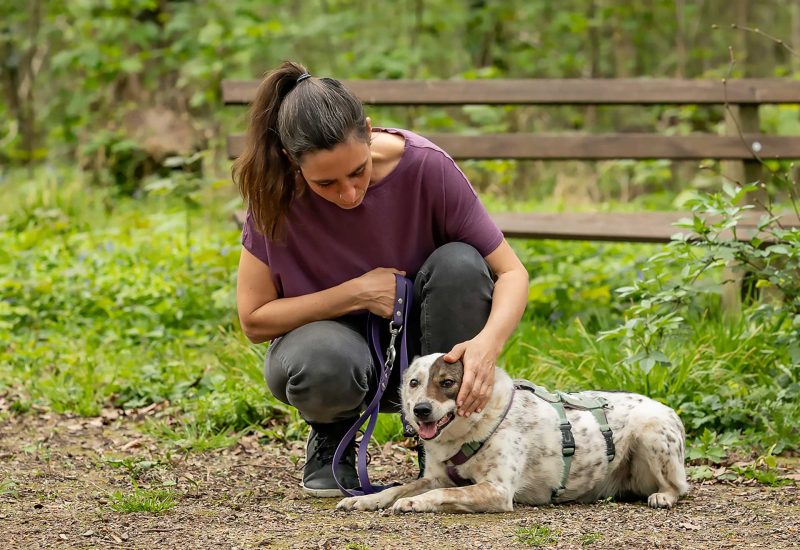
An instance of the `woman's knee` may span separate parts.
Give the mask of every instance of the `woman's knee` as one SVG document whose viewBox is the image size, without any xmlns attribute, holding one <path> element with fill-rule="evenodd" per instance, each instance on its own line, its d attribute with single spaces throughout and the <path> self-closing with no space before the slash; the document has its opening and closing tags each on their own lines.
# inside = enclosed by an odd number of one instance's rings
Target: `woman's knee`
<svg viewBox="0 0 800 550">
<path fill-rule="evenodd" d="M 265 375 L 269 389 L 278 399 L 297 408 L 306 420 L 316 422 L 330 422 L 354 416 L 358 411 L 368 391 L 371 360 L 368 347 L 363 337 L 351 328 L 335 321 L 314 322 L 294 330 L 273 343 L 267 357 Z"/>
<path fill-rule="evenodd" d="M 486 261 L 474 247 L 462 242 L 450 242 L 436 249 L 426 260 L 420 270 L 427 284 L 442 285 L 464 288 L 464 284 L 469 288 L 484 286 L 489 287 L 494 283 L 491 271 Z"/>
</svg>

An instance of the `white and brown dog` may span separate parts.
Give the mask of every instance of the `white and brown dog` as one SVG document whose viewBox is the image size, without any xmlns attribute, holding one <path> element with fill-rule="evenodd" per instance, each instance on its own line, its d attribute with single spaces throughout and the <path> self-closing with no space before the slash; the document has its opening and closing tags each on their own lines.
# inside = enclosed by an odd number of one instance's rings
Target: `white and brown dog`
<svg viewBox="0 0 800 550">
<path fill-rule="evenodd" d="M 567 408 L 566 413 L 574 440 L 574 454 L 565 469 L 563 423 L 556 408 L 533 392 L 515 388 L 514 382 L 501 368 L 496 368 L 493 395 L 483 411 L 466 417 L 457 416 L 455 399 L 459 392 L 463 373 L 463 364 L 445 362 L 441 353 L 415 359 L 404 375 L 401 392 L 404 413 L 423 441 L 426 454 L 425 474 L 421 479 L 374 494 L 343 499 L 336 507 L 342 510 L 375 510 L 391 507 L 394 512 L 500 512 L 513 510 L 513 502 L 535 505 L 566 502 L 590 502 L 609 497 L 626 500 L 646 498 L 652 508 L 671 508 L 688 489 L 684 467 L 684 428 L 676 413 L 670 407 L 634 393 L 595 391 L 574 394 L 580 397 L 605 399 L 608 403 L 604 410 L 613 444 L 607 443 L 596 417 L 591 411 Z M 465 443 L 471 443 L 471 450 L 464 456 Z M 451 460 L 461 453 L 461 460 Z"/>
</svg>

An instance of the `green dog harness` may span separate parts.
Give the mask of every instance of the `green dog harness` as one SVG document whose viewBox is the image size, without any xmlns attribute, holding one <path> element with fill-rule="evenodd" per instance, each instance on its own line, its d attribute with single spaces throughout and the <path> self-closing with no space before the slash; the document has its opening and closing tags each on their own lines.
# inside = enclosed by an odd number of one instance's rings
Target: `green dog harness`
<svg viewBox="0 0 800 550">
<path fill-rule="evenodd" d="M 575 395 L 558 391 L 554 393 L 548 391 L 544 388 L 522 379 L 514 379 L 514 385 L 516 389 L 527 390 L 552 405 L 558 413 L 562 438 L 562 454 L 564 462 L 560 486 L 553 490 L 553 498 L 557 498 L 564 493 L 570 470 L 572 460 L 576 447 L 571 425 L 566 415 L 566 408 L 589 411 L 593 414 L 605 439 L 607 461 L 612 462 L 615 456 L 615 449 L 612 431 L 608 424 L 607 417 L 605 411 L 610 405 L 606 399 L 602 398 L 579 397 Z"/>
</svg>

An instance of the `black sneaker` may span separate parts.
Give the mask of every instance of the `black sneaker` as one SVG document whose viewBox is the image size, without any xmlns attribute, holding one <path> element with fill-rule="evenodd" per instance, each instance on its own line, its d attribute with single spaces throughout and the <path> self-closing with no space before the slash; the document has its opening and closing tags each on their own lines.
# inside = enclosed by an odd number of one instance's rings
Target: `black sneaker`
<svg viewBox="0 0 800 550">
<path fill-rule="evenodd" d="M 345 434 L 353 424 L 355 420 L 326 424 L 308 423 L 311 427 L 306 446 L 306 462 L 304 467 L 302 487 L 307 494 L 317 497 L 343 497 L 334 479 L 332 465 L 335 451 Z M 356 460 L 355 444 L 352 440 L 348 445 L 337 468 L 340 483 L 347 489 L 354 489 L 360 487 L 355 464 Z"/>
</svg>

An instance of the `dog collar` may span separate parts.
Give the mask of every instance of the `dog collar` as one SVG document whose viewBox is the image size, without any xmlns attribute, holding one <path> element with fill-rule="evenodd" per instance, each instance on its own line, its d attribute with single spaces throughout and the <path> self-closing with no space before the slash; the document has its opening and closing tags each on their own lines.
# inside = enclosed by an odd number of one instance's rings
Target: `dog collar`
<svg viewBox="0 0 800 550">
<path fill-rule="evenodd" d="M 445 461 L 448 475 L 453 482 L 460 486 L 466 485 L 472 483 L 465 479 L 458 474 L 455 467 L 462 465 L 481 450 L 481 449 L 497 430 L 507 415 L 513 402 L 515 391 L 512 391 L 511 397 L 502 416 L 486 438 L 480 441 L 474 441 L 463 444 L 457 453 Z"/>
</svg>

